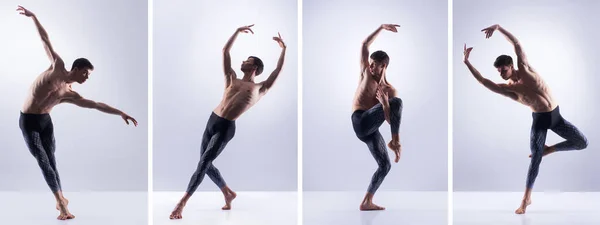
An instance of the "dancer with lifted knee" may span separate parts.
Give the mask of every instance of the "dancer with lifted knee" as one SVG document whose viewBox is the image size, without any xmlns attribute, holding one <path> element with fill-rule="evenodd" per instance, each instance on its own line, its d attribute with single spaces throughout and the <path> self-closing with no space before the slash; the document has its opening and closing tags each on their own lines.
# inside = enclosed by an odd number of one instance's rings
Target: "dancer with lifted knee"
<svg viewBox="0 0 600 225">
<path fill-rule="evenodd" d="M 490 90 L 494 92 L 510 98 L 531 108 L 533 120 L 532 124 L 530 137 L 531 161 L 527 175 L 526 188 L 521 204 L 515 213 L 520 214 L 525 214 L 527 206 L 531 204 L 531 194 L 534 183 L 536 179 L 543 156 L 559 151 L 581 150 L 586 148 L 588 144 L 586 137 L 572 124 L 563 118 L 560 113 L 558 104 L 552 96 L 549 88 L 542 78 L 529 63 L 520 42 L 509 32 L 499 25 L 493 25 L 482 30 L 485 34 L 486 38 L 490 38 L 495 31 L 502 33 L 513 46 L 517 57 L 517 69 L 514 68 L 513 61 L 511 57 L 507 55 L 501 55 L 495 60 L 494 65 L 502 78 L 508 82 L 497 84 L 485 78 L 473 67 L 469 61 L 469 56 L 473 48 L 464 46 L 464 62 L 475 78 L 483 85 Z M 545 145 L 548 128 L 566 140 L 551 146 Z"/>
<path fill-rule="evenodd" d="M 358 138 L 366 144 L 378 164 L 378 168 L 372 178 L 366 194 L 360 206 L 360 210 L 382 210 L 386 208 L 373 204 L 373 196 L 383 181 L 392 166 L 387 152 L 386 144 L 379 130 L 379 128 L 386 120 L 390 125 L 392 137 L 387 146 L 395 153 L 395 162 L 399 162 L 401 149 L 399 131 L 402 108 L 402 100 L 398 98 L 396 90 L 386 79 L 386 70 L 389 63 L 389 56 L 383 51 L 377 51 L 369 55 L 369 47 L 376 37 L 382 30 L 386 30 L 396 32 L 399 25 L 389 24 L 383 24 L 362 43 L 360 66 L 361 64 L 360 80 L 353 103 L 353 113 L 351 117 L 354 130 Z"/>
<path fill-rule="evenodd" d="M 208 175 L 211 180 L 221 189 L 225 199 L 225 205 L 221 209 L 226 210 L 231 209 L 231 202 L 236 197 L 236 193 L 229 188 L 218 170 L 212 163 L 222 151 L 230 140 L 234 137 L 235 131 L 235 121 L 245 112 L 254 105 L 271 89 L 278 77 L 283 67 L 286 49 L 286 46 L 280 35 L 273 38 L 279 45 L 282 49 L 280 55 L 276 68 L 265 81 L 257 83 L 254 82 L 255 77 L 261 74 L 263 70 L 263 62 L 257 57 L 251 56 L 241 63 L 241 70 L 245 75 L 239 80 L 231 65 L 230 49 L 239 33 L 254 33 L 251 29 L 252 25 L 238 28 L 230 38 L 223 49 L 223 66 L 225 78 L 225 88 L 223 98 L 218 106 L 213 111 L 207 123 L 203 137 L 201 149 L 200 153 L 201 157 L 196 169 L 191 178 L 185 194 L 170 215 L 170 219 L 182 219 L 182 211 L 189 199 L 203 180 L 204 176 Z"/>
<path fill-rule="evenodd" d="M 102 112 L 121 116 L 128 125 L 130 119 L 137 127 L 137 121 L 125 113 L 106 104 L 86 99 L 71 88 L 74 82 L 81 84 L 85 82 L 94 68 L 90 61 L 84 58 L 76 59 L 73 63 L 70 71 L 66 70 L 63 59 L 54 51 L 47 33 L 33 13 L 19 5 L 17 11 L 21 14 L 33 19 L 51 63 L 50 67 L 36 78 L 31 86 L 27 98 L 20 114 L 19 125 L 26 143 L 31 153 L 36 159 L 46 181 L 54 195 L 57 203 L 56 208 L 60 211 L 59 220 L 72 219 L 76 217 L 68 211 L 67 206 L 69 202 L 62 194 L 62 188 L 55 158 L 55 143 L 53 125 L 50 115 L 52 108 L 61 103 L 70 103 L 80 107 L 96 109 Z"/>
</svg>

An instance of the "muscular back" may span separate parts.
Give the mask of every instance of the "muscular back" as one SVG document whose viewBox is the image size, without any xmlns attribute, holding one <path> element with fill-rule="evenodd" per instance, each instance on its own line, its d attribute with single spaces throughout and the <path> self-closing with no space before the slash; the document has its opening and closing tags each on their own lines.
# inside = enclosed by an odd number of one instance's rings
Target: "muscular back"
<svg viewBox="0 0 600 225">
<path fill-rule="evenodd" d="M 231 84 L 226 87 L 223 96 L 223 98 L 220 103 L 214 111 L 217 115 L 223 118 L 230 120 L 235 120 L 250 108 L 256 104 L 264 94 L 260 90 L 262 86 L 262 83 L 256 83 L 235 78 L 231 80 Z"/>
<path fill-rule="evenodd" d="M 549 88 L 543 80 L 536 72 L 531 69 L 521 69 L 517 71 L 520 78 L 516 83 L 511 81 L 507 84 L 501 86 L 506 89 L 506 90 L 515 94 L 516 96 L 515 100 L 531 108 L 535 112 L 550 112 L 558 105 L 552 96 Z"/>
<path fill-rule="evenodd" d="M 57 65 L 52 66 L 37 77 L 30 87 L 27 97 L 22 109 L 23 113 L 41 114 L 50 113 L 50 112 L 54 106 L 60 103 L 65 99 L 75 95 L 75 93 L 71 91 L 70 85 L 65 82 L 63 78 L 68 74 L 65 68 L 57 64 Z"/>
<path fill-rule="evenodd" d="M 379 103 L 376 97 L 376 93 L 379 83 L 377 79 L 366 69 L 361 77 L 355 95 L 353 102 L 353 111 L 360 110 L 367 110 Z M 395 88 L 385 80 L 382 83 L 383 91 L 387 93 L 389 97 L 396 97 L 397 93 Z"/>
</svg>

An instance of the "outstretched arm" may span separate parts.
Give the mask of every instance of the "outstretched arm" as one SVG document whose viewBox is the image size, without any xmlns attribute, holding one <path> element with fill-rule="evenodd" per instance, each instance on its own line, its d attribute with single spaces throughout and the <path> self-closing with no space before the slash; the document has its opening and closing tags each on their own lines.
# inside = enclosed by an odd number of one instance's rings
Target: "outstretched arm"
<svg viewBox="0 0 600 225">
<path fill-rule="evenodd" d="M 252 23 L 252 25 L 241 27 L 237 29 L 236 30 L 234 34 L 230 37 L 223 49 L 223 63 L 224 73 L 226 81 L 226 86 L 229 86 L 231 84 L 232 80 L 236 78 L 236 75 L 234 70 L 232 69 L 231 64 L 230 50 L 238 34 L 241 32 L 247 33 L 250 32 L 253 34 L 253 32 L 250 27 L 254 26 L 253 25 Z"/>
<path fill-rule="evenodd" d="M 263 82 L 259 92 L 262 94 L 266 94 L 267 91 L 273 86 L 279 75 L 283 66 L 285 57 L 286 50 L 286 46 L 282 39 L 280 34 L 278 32 L 278 37 L 273 37 L 273 41 L 274 40 L 278 43 L 281 48 L 281 51 L 276 68 L 275 69 L 270 75 L 267 80 Z"/>
<path fill-rule="evenodd" d="M 32 18 L 35 24 L 41 39 L 44 45 L 45 50 L 48 56 L 52 63 L 53 64 L 58 63 L 62 63 L 62 60 L 54 50 L 51 44 L 47 33 L 37 18 L 35 14 L 25 8 L 21 6 L 18 6 L 17 11 L 22 15 L 24 15 Z"/>
<path fill-rule="evenodd" d="M 494 92 L 505 96 L 510 98 L 514 100 L 517 100 L 517 95 L 514 93 L 507 90 L 503 87 L 500 85 L 495 83 L 490 80 L 483 77 L 480 73 L 470 62 L 468 58 L 473 48 L 471 47 L 467 48 L 465 43 L 464 50 L 464 62 L 470 71 L 477 81 L 490 90 Z"/>
<path fill-rule="evenodd" d="M 116 115 L 120 115 L 124 121 L 128 124 L 130 119 L 136 127 L 138 123 L 136 120 L 130 116 L 123 112 L 104 103 L 99 102 L 95 102 L 95 101 L 83 98 L 82 96 L 75 92 L 72 92 L 74 96 L 70 98 L 64 99 L 62 102 L 70 103 L 76 105 L 80 107 L 94 109 L 98 110 L 105 113 Z"/>
<path fill-rule="evenodd" d="M 486 34 L 486 38 L 488 38 L 492 36 L 494 31 L 499 30 L 505 37 L 514 47 L 515 53 L 516 53 L 518 62 L 517 62 L 519 70 L 520 69 L 524 69 L 528 67 L 529 67 L 528 61 L 526 55 L 523 50 L 521 43 L 518 40 L 513 34 L 506 30 L 502 27 L 500 25 L 496 24 L 482 30 Z"/>
<path fill-rule="evenodd" d="M 400 27 L 400 25 L 394 24 L 383 24 L 379 27 L 364 40 L 362 44 L 361 51 L 361 76 L 362 78 L 364 72 L 369 66 L 369 47 L 373 42 L 380 32 L 385 29 L 386 30 L 394 32 L 397 32 L 397 27 Z"/>
</svg>

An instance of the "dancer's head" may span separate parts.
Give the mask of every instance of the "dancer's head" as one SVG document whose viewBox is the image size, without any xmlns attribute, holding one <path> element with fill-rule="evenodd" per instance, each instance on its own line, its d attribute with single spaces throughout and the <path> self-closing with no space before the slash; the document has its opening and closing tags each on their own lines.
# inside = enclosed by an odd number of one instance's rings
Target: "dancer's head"
<svg viewBox="0 0 600 225">
<path fill-rule="evenodd" d="M 504 80 L 507 80 L 514 76 L 514 72 L 513 61 L 511 57 L 507 55 L 502 55 L 498 57 L 497 58 L 494 63 L 494 67 L 497 68 L 497 69 L 501 76 Z"/>
<path fill-rule="evenodd" d="M 375 75 L 382 75 L 384 71 L 387 67 L 389 63 L 389 56 L 383 51 L 379 50 L 374 52 L 370 55 L 370 56 L 371 61 L 369 67 L 370 72 Z"/>
<path fill-rule="evenodd" d="M 257 76 L 260 75 L 263 71 L 264 66 L 262 60 L 257 57 L 253 56 L 249 56 L 247 60 L 243 61 L 241 66 L 241 70 L 246 73 L 246 72 L 250 72 L 250 73 L 254 72 L 256 77 Z"/>
<path fill-rule="evenodd" d="M 69 77 L 74 81 L 81 84 L 85 82 L 88 78 L 90 74 L 94 69 L 94 67 L 88 59 L 84 58 L 78 58 L 73 62 L 71 70 L 69 73 Z"/>
</svg>

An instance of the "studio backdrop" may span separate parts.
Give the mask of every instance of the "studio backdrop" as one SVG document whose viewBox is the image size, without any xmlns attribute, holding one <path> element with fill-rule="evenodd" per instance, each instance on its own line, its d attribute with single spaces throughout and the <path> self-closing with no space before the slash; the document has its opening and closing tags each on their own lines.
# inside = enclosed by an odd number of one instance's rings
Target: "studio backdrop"
<svg viewBox="0 0 600 225">
<path fill-rule="evenodd" d="M 498 83 L 504 82 L 493 64 L 497 56 L 504 54 L 510 55 L 517 62 L 513 46 L 497 30 L 490 39 L 485 39 L 485 34 L 481 30 L 494 24 L 499 24 L 517 37 L 522 45 L 530 64 L 546 82 L 559 106 L 562 116 L 581 130 L 589 141 L 588 149 L 581 151 L 558 152 L 543 158 L 535 185 L 535 191 L 600 191 L 600 174 L 592 172 L 598 170 L 600 128 L 597 121 L 597 112 L 600 108 L 596 104 L 600 91 L 597 86 L 600 82 L 599 49 L 600 32 L 590 28 L 599 23 L 600 19 L 596 16 L 600 1 L 526 1 L 474 1 L 454 0 L 454 41 L 453 45 L 454 87 L 453 123 L 454 151 L 454 191 L 523 191 L 530 162 L 530 132 L 532 121 L 532 112 L 528 107 L 490 91 L 476 81 L 463 62 L 463 45 L 473 46 L 469 61 L 487 78 Z M 546 144 L 551 145 L 565 140 L 548 130 Z"/>
<path fill-rule="evenodd" d="M 160 0 L 154 2 L 154 78 L 153 93 L 154 131 L 153 166 L 155 191 L 185 191 L 191 176 L 196 169 L 200 156 L 202 136 L 208 119 L 221 100 L 224 92 L 225 84 L 222 49 L 238 27 L 255 24 L 252 28 L 255 34 L 240 33 L 231 50 L 231 64 L 238 77 L 242 79 L 241 63 L 250 56 L 258 56 L 264 63 L 264 72 L 255 79 L 256 83 L 265 80 L 275 68 L 281 51 L 277 42 L 272 39 L 279 32 L 287 46 L 285 63 L 278 79 L 272 89 L 252 108 L 237 119 L 235 136 L 213 163 L 233 190 L 252 191 L 295 191 L 297 187 L 297 66 L 297 2 L 292 0 L 226 1 L 172 1 Z M 206 176 L 198 190 L 219 190 Z"/>
<path fill-rule="evenodd" d="M 303 160 L 304 191 L 365 191 L 376 168 L 377 164 L 366 145 L 356 137 L 351 123 L 352 105 L 360 74 L 360 54 L 362 41 L 383 23 L 401 24 L 397 34 L 383 30 L 370 47 L 370 51 L 385 50 L 390 58 L 386 79 L 396 88 L 404 105 L 400 130 L 402 150 L 400 163 L 394 163 L 380 190 L 409 191 L 443 191 L 447 189 L 448 122 L 447 67 L 447 1 L 439 0 L 415 1 L 327 1 L 305 0 L 303 8 Z M 379 129 L 387 143 L 391 138 L 389 123 L 384 123 Z M 388 153 L 393 161 L 394 153 L 388 149 Z"/>
<path fill-rule="evenodd" d="M 106 1 L 21 1 L 7 0 L 0 3 L 0 105 L 0 191 L 49 191 L 35 158 L 29 152 L 19 128 L 19 116 L 31 85 L 38 75 L 48 69 L 51 64 L 47 56 L 33 20 L 16 12 L 17 5 L 21 4 L 36 14 L 46 31 L 55 50 L 65 62 L 65 67 L 70 71 L 72 62 L 79 57 L 88 58 L 96 68 L 84 84 L 73 84 L 73 89 L 86 98 L 108 104 L 129 114 L 139 122 L 138 127 L 126 125 L 120 116 L 107 114 L 94 110 L 86 109 L 70 104 L 58 104 L 51 113 L 55 133 L 57 165 L 64 191 L 147 191 L 147 148 L 148 144 L 147 93 L 148 80 L 147 61 L 147 4 L 145 0 L 123 1 L 112 0 Z"/>
</svg>

